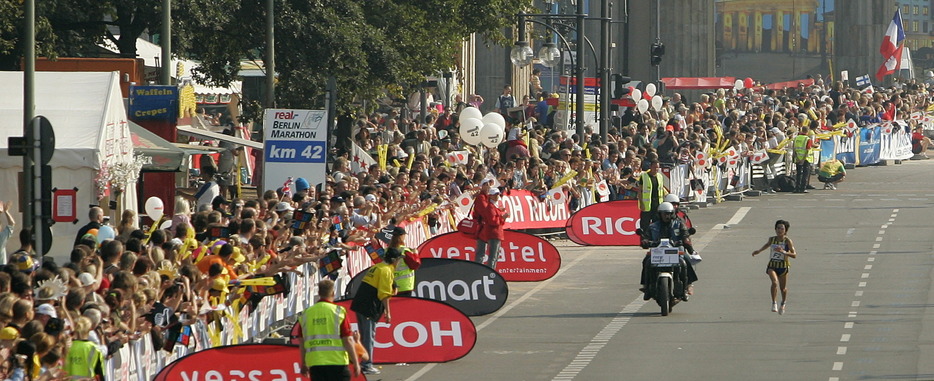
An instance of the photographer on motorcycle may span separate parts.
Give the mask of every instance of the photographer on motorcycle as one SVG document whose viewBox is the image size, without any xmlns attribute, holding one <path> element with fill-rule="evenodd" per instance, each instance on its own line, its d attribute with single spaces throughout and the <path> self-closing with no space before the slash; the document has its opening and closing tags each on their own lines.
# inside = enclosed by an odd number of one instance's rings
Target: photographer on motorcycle
<svg viewBox="0 0 934 381">
<path fill-rule="evenodd" d="M 694 251 L 691 242 L 689 229 L 685 226 L 683 221 L 675 216 L 675 207 L 669 202 L 662 202 L 658 208 L 659 220 L 652 223 L 649 227 L 649 231 L 641 233 L 641 246 L 646 249 L 658 246 L 661 239 L 669 239 L 672 246 L 683 246 L 686 252 L 682 257 L 682 268 L 678 275 L 683 286 L 683 290 L 677 290 L 678 296 L 684 301 L 688 301 L 688 296 L 693 294 L 692 283 L 698 280 L 692 264 L 688 255 Z M 642 287 L 640 291 L 646 291 L 648 283 L 652 275 L 652 269 L 648 253 L 643 261 L 643 266 L 641 280 Z M 647 300 L 651 298 L 650 294 L 646 293 L 643 299 Z"/>
</svg>

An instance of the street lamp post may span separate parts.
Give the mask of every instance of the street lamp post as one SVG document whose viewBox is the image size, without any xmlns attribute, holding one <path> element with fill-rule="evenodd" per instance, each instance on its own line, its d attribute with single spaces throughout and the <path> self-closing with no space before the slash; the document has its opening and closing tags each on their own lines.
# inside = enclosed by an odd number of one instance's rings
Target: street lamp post
<svg viewBox="0 0 934 381">
<path fill-rule="evenodd" d="M 584 69 L 582 60 L 584 55 L 584 21 L 587 16 L 584 12 L 583 1 L 578 1 L 577 8 L 577 14 L 573 15 L 577 23 L 576 27 L 577 35 L 576 46 L 577 56 L 573 59 L 575 74 L 576 111 L 575 120 L 576 133 L 582 144 L 584 137 Z M 561 19 L 562 15 L 518 13 L 517 17 L 518 21 L 518 37 L 510 53 L 510 59 L 514 65 L 521 67 L 531 64 L 534 55 L 533 51 L 525 37 L 527 31 L 525 23 L 534 21 L 525 18 L 538 16 Z M 544 65 L 555 62 L 555 58 L 561 56 L 552 43 L 546 43 L 541 50 L 540 57 Z M 564 40 L 563 36 L 550 25 L 542 24 Z"/>
</svg>

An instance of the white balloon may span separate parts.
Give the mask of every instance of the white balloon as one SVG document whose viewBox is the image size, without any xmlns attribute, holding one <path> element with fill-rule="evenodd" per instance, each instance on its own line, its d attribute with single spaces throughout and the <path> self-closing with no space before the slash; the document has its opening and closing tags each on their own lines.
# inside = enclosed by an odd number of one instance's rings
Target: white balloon
<svg viewBox="0 0 934 381">
<path fill-rule="evenodd" d="M 651 97 L 655 96 L 656 94 L 657 89 L 655 84 L 653 83 L 648 83 L 645 88 L 645 92 Z"/>
<path fill-rule="evenodd" d="M 501 114 L 493 112 L 485 114 L 481 120 L 484 125 L 491 123 L 495 124 L 499 126 L 503 129 L 505 129 L 506 123 L 505 118 Z"/>
<path fill-rule="evenodd" d="M 637 102 L 643 98 L 641 90 L 637 89 L 633 89 L 632 93 L 631 91 L 631 96 L 634 101 Z"/>
<path fill-rule="evenodd" d="M 165 220 L 161 226 L 160 224 L 160 229 L 169 229 L 171 226 L 173 221 L 171 220 Z"/>
<path fill-rule="evenodd" d="M 481 143 L 485 146 L 489 148 L 496 148 L 504 139 L 504 129 L 497 125 L 492 123 L 486 123 L 480 131 Z"/>
<path fill-rule="evenodd" d="M 744 87 L 744 85 L 743 80 L 739 79 L 737 79 L 734 84 L 734 89 L 739 90 L 743 89 Z"/>
<path fill-rule="evenodd" d="M 146 200 L 145 206 L 145 210 L 148 216 L 153 220 L 159 220 L 162 216 L 164 212 L 164 205 L 162 200 L 157 197 L 153 196 Z"/>
<path fill-rule="evenodd" d="M 657 112 L 661 110 L 663 103 L 663 101 L 661 97 L 657 95 L 656 95 L 652 97 L 651 104 L 652 108 Z"/>
<path fill-rule="evenodd" d="M 466 143 L 470 145 L 476 145 L 480 143 L 480 131 L 483 126 L 483 122 L 479 119 L 475 118 L 469 118 L 465 119 L 460 119 L 460 128 L 459 130 L 461 138 Z"/>
<path fill-rule="evenodd" d="M 648 110 L 649 106 L 649 105 L 648 101 L 644 99 L 640 99 L 637 104 L 637 108 L 640 113 L 644 113 Z"/>
<path fill-rule="evenodd" d="M 483 116 L 482 112 L 478 109 L 474 107 L 465 107 L 461 112 L 459 118 L 460 120 L 473 118 L 480 120 L 484 117 Z"/>
</svg>

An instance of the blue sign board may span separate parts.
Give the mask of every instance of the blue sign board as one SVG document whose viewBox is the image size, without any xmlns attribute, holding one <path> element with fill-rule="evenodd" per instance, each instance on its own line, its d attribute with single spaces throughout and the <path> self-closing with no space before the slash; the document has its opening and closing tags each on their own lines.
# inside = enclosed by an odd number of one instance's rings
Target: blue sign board
<svg viewBox="0 0 934 381">
<path fill-rule="evenodd" d="M 179 106 L 179 89 L 175 86 L 131 86 L 130 90 L 128 115 L 131 120 L 160 120 L 175 121 L 177 117 Z"/>
</svg>

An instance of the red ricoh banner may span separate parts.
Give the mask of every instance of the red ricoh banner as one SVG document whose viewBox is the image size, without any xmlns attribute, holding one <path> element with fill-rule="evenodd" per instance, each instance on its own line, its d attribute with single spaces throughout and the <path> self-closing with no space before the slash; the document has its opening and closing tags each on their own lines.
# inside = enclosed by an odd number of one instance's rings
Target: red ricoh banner
<svg viewBox="0 0 934 381">
<path fill-rule="evenodd" d="M 386 324 L 384 318 L 376 325 L 374 345 L 374 363 L 420 363 L 453 361 L 466 356 L 473 348 L 476 342 L 477 332 L 473 322 L 463 313 L 447 304 L 427 299 L 404 297 L 393 297 L 390 302 L 393 324 Z M 358 330 L 356 316 L 350 309 L 351 299 L 336 302 L 348 310 L 347 316 L 354 330 Z M 296 324 L 292 330 L 293 343 L 298 332 Z"/>
<path fill-rule="evenodd" d="M 308 380 L 307 375 L 301 373 L 301 359 L 299 346 L 294 345 L 248 344 L 212 348 L 196 352 L 175 361 L 167 366 L 155 377 L 154 381 L 167 381 L 188 380 L 192 381 L 223 380 L 248 380 L 263 381 L 286 380 Z M 366 377 L 362 374 L 352 379 L 356 381 L 366 381 Z"/>
<path fill-rule="evenodd" d="M 566 228 L 567 235 L 572 241 L 581 245 L 608 246 L 636 246 L 640 244 L 640 240 L 636 232 L 640 218 L 640 213 L 636 201 L 631 200 L 596 203 L 584 208 L 573 214 L 568 220 Z"/>
<path fill-rule="evenodd" d="M 514 229 L 559 228 L 565 226 L 567 220 L 570 215 L 566 201 L 558 202 L 541 199 L 531 192 L 526 190 L 511 190 L 501 196 L 498 206 L 504 208 L 510 213 L 510 217 L 506 219 L 505 229 Z"/>
<path fill-rule="evenodd" d="M 507 281 L 544 281 L 555 275 L 560 268 L 561 258 L 557 249 L 549 242 L 531 234 L 507 230 L 501 247 L 496 270 Z M 426 241 L 418 248 L 419 256 L 423 258 L 443 258 L 475 261 L 476 240 L 470 238 L 459 232 L 455 232 L 436 236 Z"/>
</svg>

